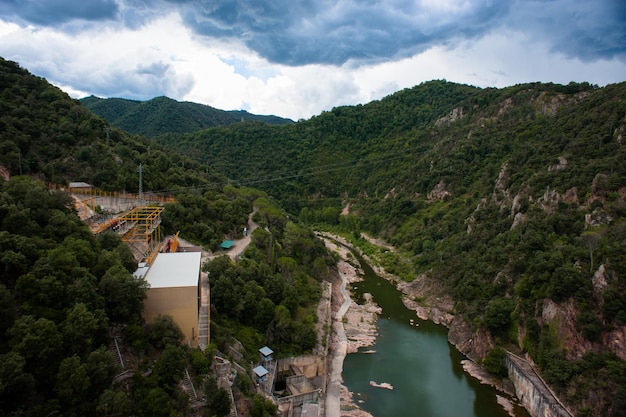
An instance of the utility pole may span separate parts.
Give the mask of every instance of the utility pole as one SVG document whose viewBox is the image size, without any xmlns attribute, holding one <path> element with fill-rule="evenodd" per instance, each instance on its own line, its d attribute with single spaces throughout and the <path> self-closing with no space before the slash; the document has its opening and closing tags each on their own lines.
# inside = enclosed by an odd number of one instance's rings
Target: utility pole
<svg viewBox="0 0 626 417">
<path fill-rule="evenodd" d="M 142 173 L 143 173 L 142 169 L 142 165 L 140 162 L 139 167 L 139 200 L 140 206 L 143 206 L 143 194 L 142 177 Z"/>
</svg>

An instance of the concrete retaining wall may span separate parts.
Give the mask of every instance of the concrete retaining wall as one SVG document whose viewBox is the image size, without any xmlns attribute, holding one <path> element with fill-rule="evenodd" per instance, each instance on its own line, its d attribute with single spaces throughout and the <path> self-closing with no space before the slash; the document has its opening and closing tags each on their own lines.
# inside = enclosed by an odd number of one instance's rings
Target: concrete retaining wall
<svg viewBox="0 0 626 417">
<path fill-rule="evenodd" d="M 505 363 L 509 373 L 509 377 L 514 384 L 517 397 L 532 417 L 575 417 L 565 407 L 552 392 L 545 382 L 538 376 L 531 365 L 524 359 L 508 351 Z"/>
</svg>

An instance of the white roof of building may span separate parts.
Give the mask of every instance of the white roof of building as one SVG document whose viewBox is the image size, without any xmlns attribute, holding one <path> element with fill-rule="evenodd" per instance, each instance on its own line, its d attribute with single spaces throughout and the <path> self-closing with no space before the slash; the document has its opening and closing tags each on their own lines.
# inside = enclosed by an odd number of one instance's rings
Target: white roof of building
<svg viewBox="0 0 626 417">
<path fill-rule="evenodd" d="M 202 252 L 176 252 L 174 253 L 159 253 L 150 267 L 145 277 L 146 281 L 150 284 L 150 288 L 160 288 L 183 287 L 197 286 L 200 274 L 201 260 Z"/>
<path fill-rule="evenodd" d="M 262 347 L 264 348 L 259 349 L 259 352 L 264 356 L 269 356 L 273 354 L 273 350 L 270 348 L 266 346 Z"/>
<path fill-rule="evenodd" d="M 147 273 L 149 269 L 149 265 L 147 265 L 147 264 L 143 262 L 138 264 L 138 268 L 137 269 L 133 274 L 134 277 L 138 279 L 143 279 Z"/>
<path fill-rule="evenodd" d="M 89 188 L 93 186 L 85 182 L 70 182 L 69 184 L 69 188 Z"/>
<path fill-rule="evenodd" d="M 262 366 L 257 366 L 257 367 L 253 369 L 253 371 L 257 376 L 257 377 L 261 378 L 265 376 L 269 373 L 267 369 Z"/>
</svg>

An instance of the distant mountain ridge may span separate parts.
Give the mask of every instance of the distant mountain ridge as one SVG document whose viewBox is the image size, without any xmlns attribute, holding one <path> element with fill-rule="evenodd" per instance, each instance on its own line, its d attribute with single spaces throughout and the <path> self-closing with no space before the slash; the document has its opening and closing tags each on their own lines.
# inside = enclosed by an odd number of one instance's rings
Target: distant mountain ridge
<svg viewBox="0 0 626 417">
<path fill-rule="evenodd" d="M 167 133 L 190 133 L 211 127 L 222 126 L 248 121 L 254 121 L 277 125 L 293 123 L 292 120 L 270 115 L 255 115 L 243 110 L 237 111 L 227 111 L 214 108 L 210 106 L 191 102 L 180 102 L 170 98 L 162 96 L 146 101 L 133 100 L 120 98 L 99 98 L 94 95 L 80 99 L 81 103 L 95 114 L 104 118 L 112 124 L 131 133 L 142 135 L 151 138 Z"/>
<path fill-rule="evenodd" d="M 578 416 L 613 417 L 626 415 L 626 344 L 618 344 L 626 328 L 626 82 L 599 88 L 588 83 L 553 84 L 529 83 L 500 89 L 475 87 L 442 81 L 427 82 L 363 105 L 338 107 L 293 125 L 277 126 L 249 123 L 213 128 L 185 135 L 167 134 L 154 142 L 187 155 L 243 185 L 263 189 L 303 223 L 320 228 L 324 226 L 343 230 L 388 272 L 408 282 L 401 284 L 407 300 L 425 311 L 443 311 L 455 317 L 449 333 L 450 342 L 493 373 L 505 376 L 503 349 L 528 355 L 559 398 Z M 396 249 L 379 251 L 362 242 L 361 232 L 382 239 Z"/>
</svg>

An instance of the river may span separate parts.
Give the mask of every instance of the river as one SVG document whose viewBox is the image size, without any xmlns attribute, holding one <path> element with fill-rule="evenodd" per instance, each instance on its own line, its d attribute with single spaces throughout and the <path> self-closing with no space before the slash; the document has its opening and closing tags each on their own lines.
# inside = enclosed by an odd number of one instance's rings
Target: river
<svg viewBox="0 0 626 417">
<path fill-rule="evenodd" d="M 388 281 L 380 277 L 357 255 L 365 274 L 364 281 L 352 285 L 350 290 L 354 299 L 361 304 L 364 292 L 372 294 L 374 301 L 383 309 L 378 321 L 379 335 L 375 345 L 345 357 L 343 372 L 344 385 L 354 393 L 354 400 L 361 408 L 369 412 L 375 417 L 507 417 L 508 413 L 497 403 L 496 394 L 504 396 L 492 387 L 481 384 L 474 378 L 464 372 L 460 361 L 466 358 L 447 341 L 447 329 L 431 322 L 420 320 L 414 311 L 407 309 L 402 302 L 400 292 Z M 371 386 L 370 382 L 391 384 L 393 390 Z M 516 415 L 528 416 L 524 411 L 516 408 Z"/>
</svg>

